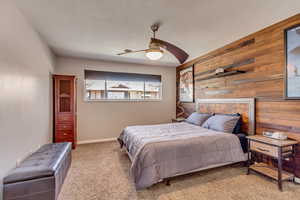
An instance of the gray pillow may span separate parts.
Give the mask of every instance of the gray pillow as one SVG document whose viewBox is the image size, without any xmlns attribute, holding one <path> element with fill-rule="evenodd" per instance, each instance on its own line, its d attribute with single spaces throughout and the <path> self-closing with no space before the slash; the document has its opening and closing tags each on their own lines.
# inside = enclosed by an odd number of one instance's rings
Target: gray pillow
<svg viewBox="0 0 300 200">
<path fill-rule="evenodd" d="M 206 114 L 194 112 L 195 113 L 193 113 L 184 121 L 186 122 L 197 125 L 201 126 L 210 116 L 211 118 L 211 115 L 210 114 Z"/>
<path fill-rule="evenodd" d="M 232 133 L 237 123 L 240 118 L 240 116 L 221 115 L 214 115 L 209 118 L 203 123 L 202 127 L 205 128 L 211 129 L 217 131 L 229 133 Z"/>
</svg>

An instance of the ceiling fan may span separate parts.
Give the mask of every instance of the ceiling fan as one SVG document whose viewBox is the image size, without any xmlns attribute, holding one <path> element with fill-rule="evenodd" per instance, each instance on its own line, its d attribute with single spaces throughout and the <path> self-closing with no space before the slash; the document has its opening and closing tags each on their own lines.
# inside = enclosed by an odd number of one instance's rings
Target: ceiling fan
<svg viewBox="0 0 300 200">
<path fill-rule="evenodd" d="M 135 50 L 125 49 L 124 52 L 116 54 L 119 55 L 123 55 L 131 53 L 145 52 L 146 57 L 150 59 L 151 60 L 156 60 L 160 59 L 163 55 L 164 51 L 161 49 L 164 49 L 168 51 L 176 57 L 181 64 L 185 62 L 189 56 L 185 51 L 174 45 L 165 41 L 158 39 L 155 37 L 158 30 L 160 26 L 160 23 L 156 23 L 151 26 L 152 33 L 153 31 L 153 36 L 150 41 L 148 49 L 140 50 Z"/>
</svg>

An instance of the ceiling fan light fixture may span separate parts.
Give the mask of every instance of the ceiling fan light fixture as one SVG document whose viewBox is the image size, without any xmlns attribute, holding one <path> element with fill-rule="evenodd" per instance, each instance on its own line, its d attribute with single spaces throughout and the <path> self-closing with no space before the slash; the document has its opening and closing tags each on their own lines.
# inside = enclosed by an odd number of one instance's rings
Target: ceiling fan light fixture
<svg viewBox="0 0 300 200">
<path fill-rule="evenodd" d="M 151 26 L 151 29 L 153 33 L 153 37 L 151 37 L 148 49 L 138 50 L 132 50 L 126 49 L 122 52 L 117 54 L 118 55 L 124 55 L 128 54 L 141 52 L 145 52 L 145 56 L 150 60 L 160 60 L 164 53 L 163 49 L 169 52 L 176 57 L 180 64 L 182 64 L 186 61 L 189 56 L 185 51 L 171 43 L 158 39 L 155 37 L 158 30 L 161 24 L 160 23 L 156 23 Z"/>
<path fill-rule="evenodd" d="M 146 57 L 150 59 L 151 60 L 158 60 L 162 57 L 164 52 L 160 49 L 150 49 L 146 51 Z"/>
</svg>

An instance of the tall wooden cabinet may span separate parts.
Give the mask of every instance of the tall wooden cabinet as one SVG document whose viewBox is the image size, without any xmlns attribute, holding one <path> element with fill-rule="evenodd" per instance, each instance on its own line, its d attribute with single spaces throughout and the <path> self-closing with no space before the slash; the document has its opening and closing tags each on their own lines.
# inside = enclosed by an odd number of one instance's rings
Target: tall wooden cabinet
<svg viewBox="0 0 300 200">
<path fill-rule="evenodd" d="M 77 148 L 76 147 L 77 141 L 77 114 L 76 91 L 76 76 L 57 75 L 53 75 L 53 80 L 54 102 L 54 143 L 61 142 L 72 142 L 73 149 Z"/>
</svg>

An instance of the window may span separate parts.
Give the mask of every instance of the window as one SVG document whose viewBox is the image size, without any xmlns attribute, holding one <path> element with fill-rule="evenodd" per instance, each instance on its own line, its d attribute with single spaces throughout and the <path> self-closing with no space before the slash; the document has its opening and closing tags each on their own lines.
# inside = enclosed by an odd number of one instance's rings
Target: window
<svg viewBox="0 0 300 200">
<path fill-rule="evenodd" d="M 160 100 L 162 95 L 161 94 L 161 76 L 159 75 L 138 74 L 132 73 L 127 73 L 111 72 L 99 71 L 85 70 L 85 99 L 88 100 L 134 100 Z"/>
</svg>

